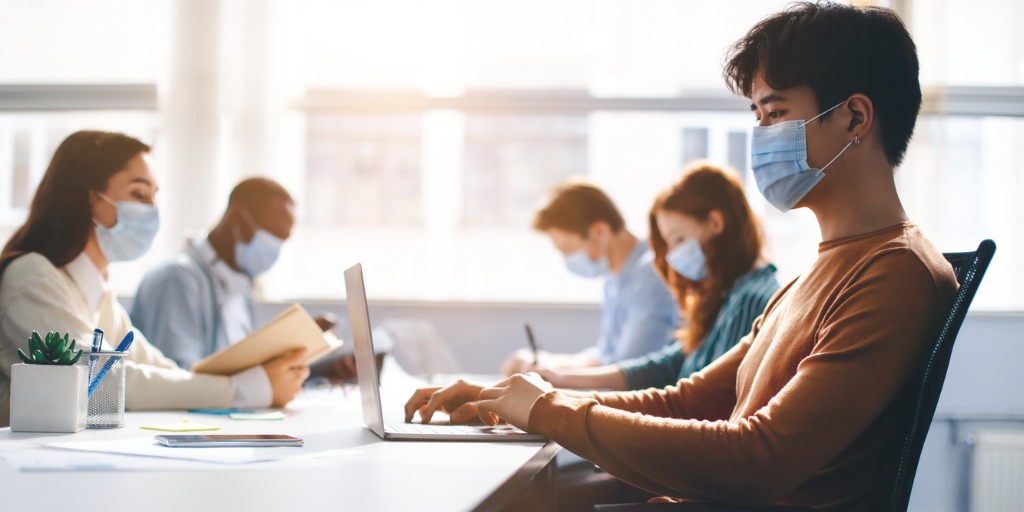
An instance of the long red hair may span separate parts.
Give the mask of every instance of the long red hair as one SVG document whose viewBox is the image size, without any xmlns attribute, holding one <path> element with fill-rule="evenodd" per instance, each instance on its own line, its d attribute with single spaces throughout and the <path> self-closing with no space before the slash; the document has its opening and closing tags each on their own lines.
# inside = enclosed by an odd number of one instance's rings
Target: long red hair
<svg viewBox="0 0 1024 512">
<path fill-rule="evenodd" d="M 676 334 L 682 344 L 684 353 L 689 354 L 700 347 L 715 321 L 729 291 L 738 278 L 751 271 L 761 255 L 763 240 L 761 224 L 749 206 L 741 183 L 734 172 L 701 161 L 691 164 L 680 178 L 659 193 L 652 206 L 649 215 L 649 242 L 655 254 L 654 266 L 658 274 L 667 284 L 680 305 L 681 316 L 687 320 L 687 327 Z M 657 224 L 656 216 L 657 212 L 674 212 L 705 223 L 712 210 L 720 211 L 724 224 L 722 232 L 701 246 L 706 258 L 708 276 L 701 282 L 691 281 L 671 269 L 666 260 L 668 249 Z"/>
</svg>

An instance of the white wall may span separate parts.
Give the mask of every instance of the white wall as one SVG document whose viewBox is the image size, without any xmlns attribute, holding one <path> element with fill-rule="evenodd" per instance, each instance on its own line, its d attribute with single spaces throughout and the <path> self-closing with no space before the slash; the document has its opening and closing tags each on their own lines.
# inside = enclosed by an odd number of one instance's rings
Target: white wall
<svg viewBox="0 0 1024 512">
<path fill-rule="evenodd" d="M 920 463 L 911 503 L 911 511 L 941 512 L 967 510 L 968 503 L 970 447 L 963 442 L 972 431 L 983 428 L 1001 428 L 1024 431 L 1024 373 L 1019 370 L 1024 358 L 1024 314 L 979 314 L 969 315 L 956 342 L 943 391 Z"/>
</svg>

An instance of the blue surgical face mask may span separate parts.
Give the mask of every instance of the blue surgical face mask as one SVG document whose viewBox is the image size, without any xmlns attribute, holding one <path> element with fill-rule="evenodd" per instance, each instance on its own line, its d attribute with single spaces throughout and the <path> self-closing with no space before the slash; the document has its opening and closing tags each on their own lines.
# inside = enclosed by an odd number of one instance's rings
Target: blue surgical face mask
<svg viewBox="0 0 1024 512">
<path fill-rule="evenodd" d="M 610 266 L 607 258 L 601 258 L 597 260 L 591 259 L 585 248 L 569 254 L 565 256 L 565 262 L 569 271 L 579 276 L 587 278 L 595 278 L 600 277 L 606 274 L 610 271 Z"/>
<path fill-rule="evenodd" d="M 114 226 L 107 228 L 94 219 L 95 229 L 99 246 L 108 262 L 128 261 L 136 259 L 146 253 L 150 248 L 159 229 L 159 212 L 155 205 L 136 202 L 124 201 L 114 202 L 104 194 L 96 192 L 99 197 L 116 207 L 116 222 Z"/>
<path fill-rule="evenodd" d="M 235 264 L 250 277 L 255 277 L 270 269 L 278 258 L 283 244 L 283 240 L 256 226 L 247 216 L 247 220 L 254 231 L 253 238 L 247 243 L 242 242 L 236 228 L 235 233 L 236 240 L 235 247 Z"/>
<path fill-rule="evenodd" d="M 807 147 L 805 126 L 809 123 L 845 103 L 845 100 L 807 121 L 795 120 L 782 122 L 767 126 L 754 126 L 751 143 L 752 158 L 751 163 L 755 179 L 759 189 L 768 202 L 784 213 L 788 211 L 804 197 L 825 175 L 823 171 L 844 153 L 857 139 L 848 143 L 833 159 L 819 169 L 811 168 L 807 162 Z"/>
<path fill-rule="evenodd" d="M 707 277 L 707 269 L 705 256 L 699 243 L 696 238 L 691 237 L 687 239 L 668 253 L 666 257 L 667 262 L 671 268 L 684 277 L 692 281 L 700 282 Z"/>
</svg>

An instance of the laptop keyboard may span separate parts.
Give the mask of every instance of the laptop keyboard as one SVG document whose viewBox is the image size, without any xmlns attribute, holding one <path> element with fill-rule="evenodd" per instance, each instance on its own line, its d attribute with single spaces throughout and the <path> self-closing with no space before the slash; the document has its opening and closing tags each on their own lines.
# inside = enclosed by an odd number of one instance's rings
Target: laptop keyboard
<svg viewBox="0 0 1024 512">
<path fill-rule="evenodd" d="M 411 434 L 474 435 L 495 435 L 489 429 L 465 425 L 442 425 L 415 423 L 393 422 L 386 421 L 384 425 L 386 432 L 405 434 Z"/>
</svg>

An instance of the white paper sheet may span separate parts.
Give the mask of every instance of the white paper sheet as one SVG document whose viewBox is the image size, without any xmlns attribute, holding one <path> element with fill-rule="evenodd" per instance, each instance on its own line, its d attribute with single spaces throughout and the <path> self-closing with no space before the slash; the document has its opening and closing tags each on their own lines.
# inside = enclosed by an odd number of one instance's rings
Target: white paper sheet
<svg viewBox="0 0 1024 512">
<path fill-rule="evenodd" d="M 202 448 L 166 447 L 159 444 L 150 437 L 123 440 L 109 441 L 89 441 L 50 443 L 44 446 L 60 449 L 134 456 L 173 459 L 232 465 L 281 460 L 307 454 L 303 447 L 275 447 L 261 448 L 241 447 L 219 448 Z"/>
</svg>

